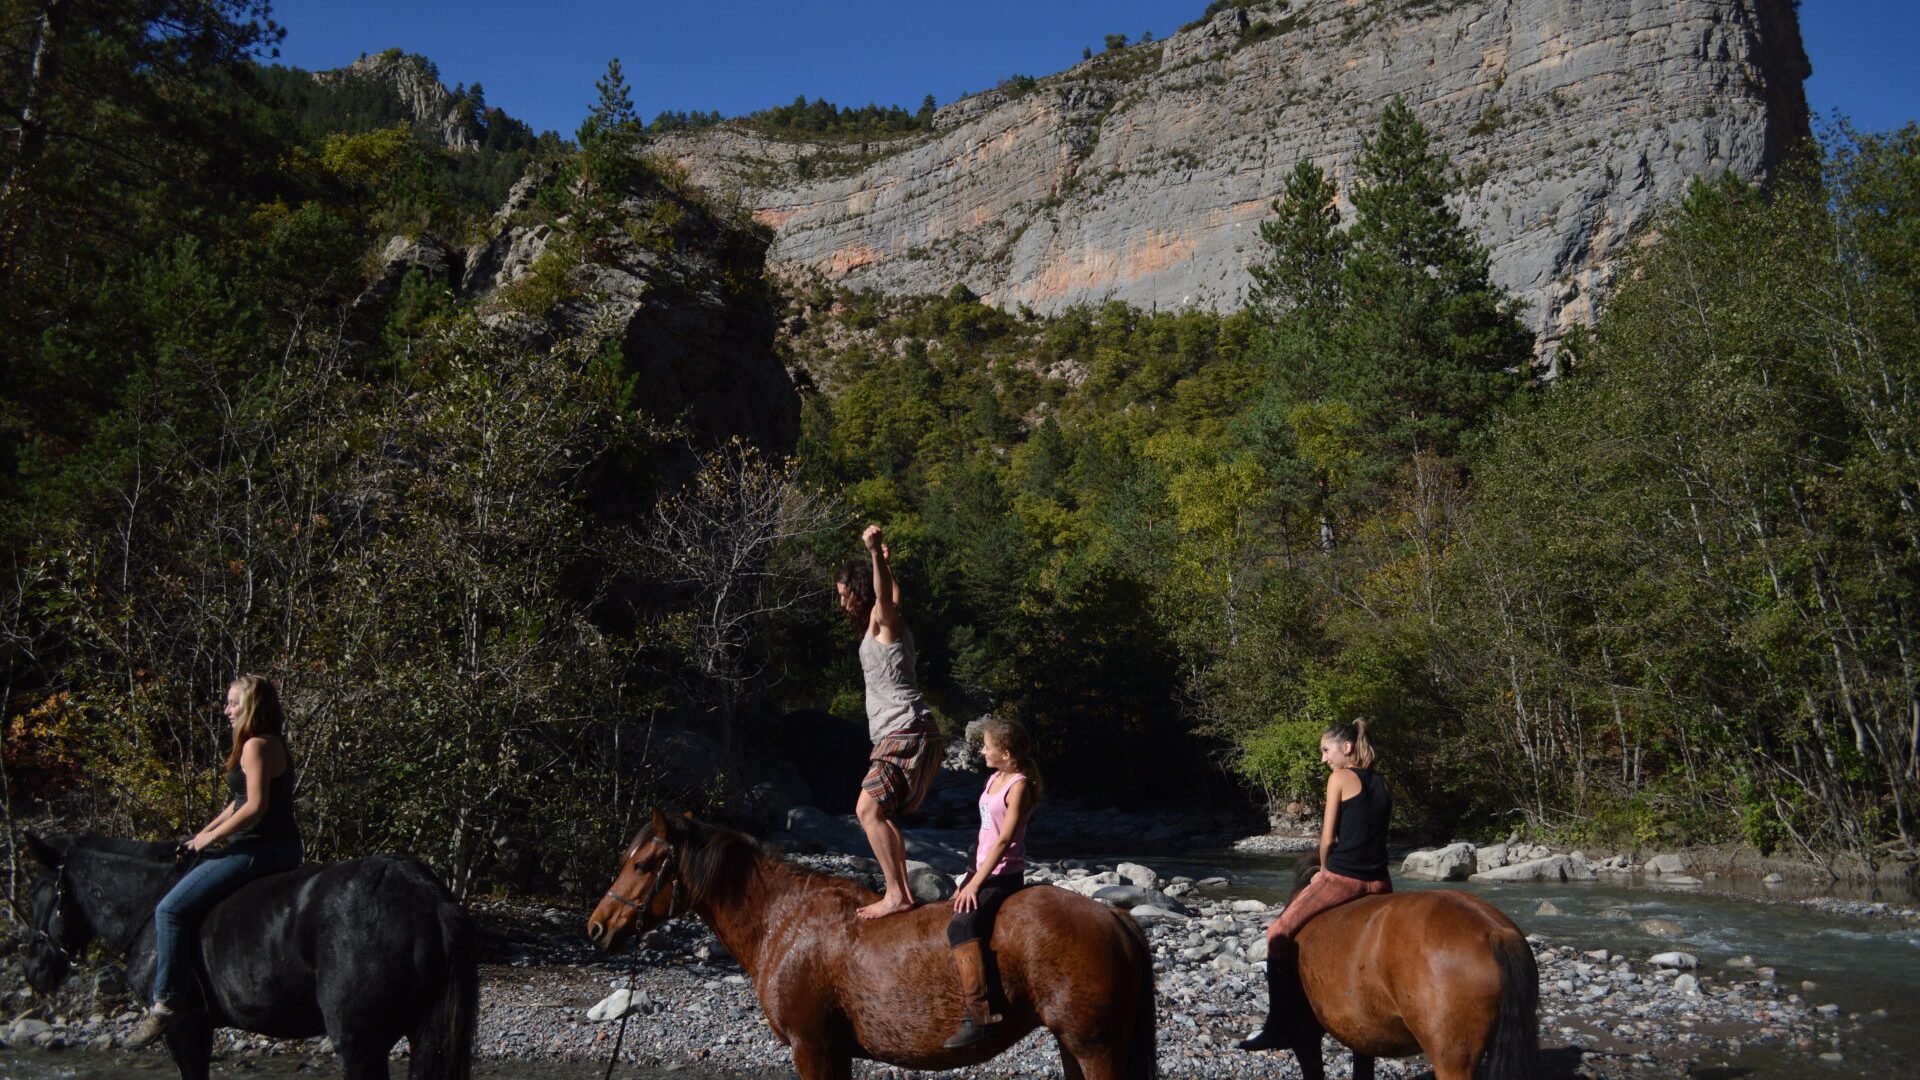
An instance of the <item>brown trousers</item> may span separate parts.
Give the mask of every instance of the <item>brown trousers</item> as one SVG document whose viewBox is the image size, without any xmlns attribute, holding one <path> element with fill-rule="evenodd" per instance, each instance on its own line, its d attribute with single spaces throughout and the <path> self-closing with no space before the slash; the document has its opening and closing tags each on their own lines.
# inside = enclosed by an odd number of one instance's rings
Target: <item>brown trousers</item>
<svg viewBox="0 0 1920 1080">
<path fill-rule="evenodd" d="M 1267 938 L 1284 937 L 1291 940 L 1301 926 L 1314 916 L 1328 909 L 1364 896 L 1392 892 L 1390 881 L 1362 881 L 1321 869 L 1313 880 L 1296 894 L 1267 930 Z"/>
</svg>

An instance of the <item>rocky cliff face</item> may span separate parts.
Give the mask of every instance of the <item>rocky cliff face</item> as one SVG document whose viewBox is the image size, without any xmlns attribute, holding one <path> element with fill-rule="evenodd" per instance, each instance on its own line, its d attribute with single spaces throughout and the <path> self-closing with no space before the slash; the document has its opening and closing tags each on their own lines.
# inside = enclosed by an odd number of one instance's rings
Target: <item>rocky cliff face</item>
<svg viewBox="0 0 1920 1080">
<path fill-rule="evenodd" d="M 420 57 L 392 50 L 364 57 L 348 67 L 313 73 L 315 82 L 326 86 L 352 80 L 365 80 L 388 83 L 394 89 L 406 113 L 416 122 L 437 130 L 444 145 L 453 150 L 470 150 L 479 147 L 483 134 L 475 124 L 470 108 L 463 105 L 441 82 L 431 64 Z"/>
<path fill-rule="evenodd" d="M 904 292 L 942 291 L 961 281 L 993 304 L 1049 310 L 1113 298 L 1151 307 L 1238 307 L 1258 253 L 1258 228 L 1294 163 L 1311 158 L 1345 184 L 1385 101 L 1402 94 L 1468 182 L 1459 207 L 1492 253 L 1495 280 L 1529 303 L 1528 316 L 1545 339 L 1590 316 L 1624 243 L 1696 176 L 1731 172 L 1764 181 L 1809 126 L 1801 81 L 1810 73 L 1790 0 L 1297 0 L 1226 11 L 1157 43 L 1105 54 L 1015 93 L 987 92 L 943 108 L 930 135 L 860 147 L 869 163 L 846 166 L 852 148 L 781 141 L 733 126 L 672 137 L 656 148 L 679 159 L 704 186 L 735 193 L 776 231 L 773 260 L 854 286 Z"/>
</svg>

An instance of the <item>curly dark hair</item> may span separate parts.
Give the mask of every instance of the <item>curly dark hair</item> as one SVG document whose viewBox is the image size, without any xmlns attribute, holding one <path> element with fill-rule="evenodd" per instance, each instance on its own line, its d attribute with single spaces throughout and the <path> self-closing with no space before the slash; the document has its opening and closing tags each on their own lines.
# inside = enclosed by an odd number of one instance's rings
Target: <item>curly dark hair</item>
<svg viewBox="0 0 1920 1080">
<path fill-rule="evenodd" d="M 857 633 L 864 634 L 869 626 L 872 610 L 876 601 L 873 584 L 873 569 L 870 563 L 864 560 L 850 560 L 842 568 L 836 578 L 836 584 L 845 587 L 855 598 L 854 610 L 842 608 L 852 629 Z"/>
</svg>

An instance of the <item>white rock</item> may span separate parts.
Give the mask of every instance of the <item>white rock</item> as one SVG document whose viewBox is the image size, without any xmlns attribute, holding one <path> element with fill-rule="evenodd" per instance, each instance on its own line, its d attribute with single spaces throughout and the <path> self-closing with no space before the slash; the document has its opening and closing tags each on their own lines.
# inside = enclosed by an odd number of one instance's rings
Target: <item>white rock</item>
<svg viewBox="0 0 1920 1080">
<path fill-rule="evenodd" d="M 1698 967 L 1698 958 L 1690 953 L 1678 951 L 1671 951 L 1657 954 L 1649 958 L 1649 963 L 1659 967 L 1689 970 Z"/>
<path fill-rule="evenodd" d="M 1684 874 L 1691 868 L 1691 862 L 1686 857 L 1678 854 L 1667 853 L 1654 856 L 1645 862 L 1645 868 L 1648 873 L 1665 875 L 1670 874 Z"/>
<path fill-rule="evenodd" d="M 1230 905 L 1231 910 L 1238 913 L 1257 913 L 1269 910 L 1268 905 L 1258 900 L 1247 899 L 1233 900 Z"/>
<path fill-rule="evenodd" d="M 1474 873 L 1477 865 L 1474 846 L 1470 843 L 1460 842 L 1436 849 L 1413 851 L 1404 859 L 1400 872 L 1402 876 L 1440 881 L 1452 881 L 1465 880 Z"/>
<path fill-rule="evenodd" d="M 1697 993 L 1698 983 L 1696 977 L 1690 974 L 1684 974 L 1679 976 L 1674 980 L 1672 988 L 1674 993 L 1684 995 L 1692 995 Z"/>
<path fill-rule="evenodd" d="M 1153 923 L 1184 922 L 1188 919 L 1186 915 L 1151 904 L 1139 904 L 1129 909 L 1134 919 L 1144 925 Z"/>
<path fill-rule="evenodd" d="M 1533 859 L 1474 874 L 1468 880 L 1481 881 L 1558 881 L 1591 880 L 1596 876 L 1592 870 L 1583 864 L 1576 866 L 1564 854 Z"/>
<path fill-rule="evenodd" d="M 1137 863 L 1123 862 L 1116 869 L 1117 876 L 1124 882 L 1148 889 L 1158 888 L 1160 882 L 1160 876 L 1150 868 Z"/>
<path fill-rule="evenodd" d="M 598 1022 L 616 1020 L 645 1008 L 648 1003 L 647 995 L 642 991 L 630 991 L 623 986 L 592 1007 L 588 1012 L 588 1019 Z"/>
</svg>

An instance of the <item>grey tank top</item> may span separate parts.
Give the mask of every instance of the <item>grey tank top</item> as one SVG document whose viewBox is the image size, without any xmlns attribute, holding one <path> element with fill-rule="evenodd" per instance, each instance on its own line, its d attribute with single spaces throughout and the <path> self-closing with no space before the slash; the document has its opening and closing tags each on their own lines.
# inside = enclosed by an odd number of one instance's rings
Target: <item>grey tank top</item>
<svg viewBox="0 0 1920 1080">
<path fill-rule="evenodd" d="M 911 632 L 903 626 L 901 636 L 892 644 L 883 644 L 870 633 L 862 638 L 858 651 L 865 683 L 865 701 L 871 741 L 876 742 L 909 726 L 930 714 L 914 681 L 915 654 Z"/>
</svg>

